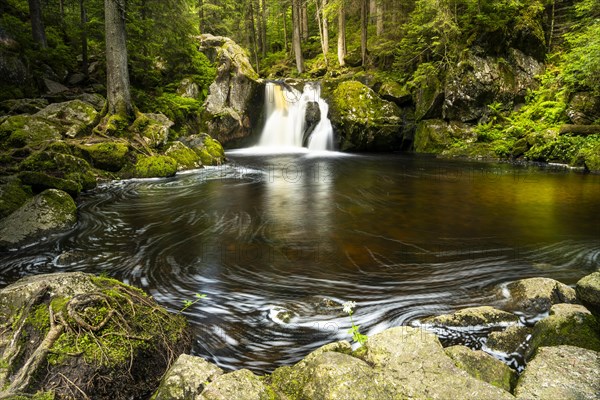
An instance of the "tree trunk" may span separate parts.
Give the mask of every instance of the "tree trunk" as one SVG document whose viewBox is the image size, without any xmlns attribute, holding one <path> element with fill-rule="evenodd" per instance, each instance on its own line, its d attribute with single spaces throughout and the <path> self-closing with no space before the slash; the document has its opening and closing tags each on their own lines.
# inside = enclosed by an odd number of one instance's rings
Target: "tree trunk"
<svg viewBox="0 0 600 400">
<path fill-rule="evenodd" d="M 256 71 L 259 72 L 259 60 L 258 55 L 259 51 L 258 44 L 257 32 L 255 24 L 254 11 L 253 3 L 252 1 L 248 3 L 249 11 L 248 15 L 248 19 L 249 40 L 251 45 L 253 49 L 253 55 L 254 55 Z"/>
<path fill-rule="evenodd" d="M 368 0 L 361 0 L 361 54 L 362 66 L 365 67 L 366 65 L 367 43 L 367 34 L 368 12 Z"/>
<path fill-rule="evenodd" d="M 82 62 L 81 69 L 82 67 L 82 72 L 87 78 L 88 74 L 88 50 L 87 27 L 87 14 L 85 6 L 85 0 L 79 0 L 80 12 L 81 35 L 82 57 Z"/>
<path fill-rule="evenodd" d="M 326 30 L 327 29 L 325 13 L 324 12 L 324 8 L 326 4 L 326 0 L 315 0 L 316 10 L 315 15 L 319 30 L 320 41 L 324 58 L 326 65 L 328 64 L 327 56 L 328 50 L 328 34 Z"/>
<path fill-rule="evenodd" d="M 327 0 L 322 0 L 322 4 L 321 11 L 322 15 L 323 37 L 322 36 L 323 42 L 324 51 L 325 59 L 328 53 L 329 45 L 328 22 L 326 12 L 327 4 Z"/>
<path fill-rule="evenodd" d="M 300 0 L 292 0 L 292 17 L 293 29 L 292 42 L 298 73 L 302 73 L 304 71 L 303 60 L 301 45 L 301 9 Z"/>
<path fill-rule="evenodd" d="M 284 44 L 284 48 L 287 54 L 288 48 L 288 43 L 287 24 L 287 6 L 285 6 L 283 10 L 283 24 Z"/>
<path fill-rule="evenodd" d="M 383 0 L 376 0 L 376 34 L 377 36 L 381 36 L 383 34 L 384 30 L 384 7 Z"/>
<path fill-rule="evenodd" d="M 29 0 L 29 7 L 32 31 L 33 40 L 37 43 L 39 47 L 43 49 L 47 48 L 47 43 L 44 26 L 42 18 L 42 12 L 40 0 Z"/>
<path fill-rule="evenodd" d="M 307 4 L 307 0 L 298 0 L 299 5 L 301 13 L 301 27 L 302 39 L 305 43 L 307 41 L 309 36 L 308 25 L 308 17 Z"/>
<path fill-rule="evenodd" d="M 345 65 L 344 59 L 346 55 L 345 27 L 345 7 L 344 0 L 341 0 L 338 11 L 338 61 L 341 67 Z"/>
<path fill-rule="evenodd" d="M 125 0 L 104 0 L 105 9 L 106 51 L 107 89 L 108 114 L 126 117 L 133 115 L 133 108 L 130 91 L 130 85 L 127 61 L 128 60 L 126 42 L 125 19 Z"/>
<path fill-rule="evenodd" d="M 260 15 L 261 22 L 260 26 L 261 30 L 260 32 L 262 45 L 262 54 L 263 58 L 266 57 L 268 48 L 267 41 L 267 19 L 266 12 L 267 14 L 266 5 L 266 0 L 261 0 L 261 4 Z"/>
<path fill-rule="evenodd" d="M 203 21 L 204 17 L 203 6 L 203 0 L 198 0 L 198 23 L 199 33 L 202 34 L 203 32 Z"/>
</svg>

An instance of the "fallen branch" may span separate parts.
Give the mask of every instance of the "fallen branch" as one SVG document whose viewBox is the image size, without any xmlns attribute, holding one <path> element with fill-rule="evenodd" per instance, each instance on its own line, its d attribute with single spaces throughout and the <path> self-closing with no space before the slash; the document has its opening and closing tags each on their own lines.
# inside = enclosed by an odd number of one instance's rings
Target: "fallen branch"
<svg viewBox="0 0 600 400">
<path fill-rule="evenodd" d="M 576 135 L 585 136 L 596 134 L 600 134 L 600 125 L 574 125 L 566 124 L 561 126 L 559 131 L 559 135 L 570 134 Z"/>
</svg>

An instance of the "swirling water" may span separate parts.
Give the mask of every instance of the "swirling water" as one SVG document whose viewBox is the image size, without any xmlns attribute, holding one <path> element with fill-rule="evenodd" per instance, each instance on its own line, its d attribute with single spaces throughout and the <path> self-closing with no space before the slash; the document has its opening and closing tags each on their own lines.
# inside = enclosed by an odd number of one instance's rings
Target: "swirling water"
<svg viewBox="0 0 600 400">
<path fill-rule="evenodd" d="M 110 183 L 80 197 L 78 225 L 71 231 L 20 250 L 0 254 L 0 287 L 26 275 L 60 271 L 103 273 L 141 287 L 174 312 L 200 292 L 208 296 L 184 311 L 195 331 L 195 352 L 227 369 L 245 367 L 261 373 L 298 360 L 312 350 L 328 342 L 348 338 L 349 320 L 339 304 L 352 299 L 358 304 L 354 318 L 363 333 L 372 334 L 393 326 L 405 325 L 421 317 L 450 312 L 467 306 L 486 305 L 503 306 L 502 288 L 508 281 L 535 276 L 547 276 L 572 285 L 581 277 L 600 268 L 600 176 L 531 166 L 447 161 L 398 155 L 251 155 L 232 152 L 229 165 L 184 173 L 169 179 L 135 180 Z"/>
</svg>

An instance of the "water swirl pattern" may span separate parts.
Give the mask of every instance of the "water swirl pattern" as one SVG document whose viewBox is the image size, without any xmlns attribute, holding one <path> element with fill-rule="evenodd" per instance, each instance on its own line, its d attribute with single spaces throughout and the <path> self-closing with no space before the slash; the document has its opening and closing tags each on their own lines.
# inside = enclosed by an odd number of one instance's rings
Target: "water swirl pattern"
<svg viewBox="0 0 600 400">
<path fill-rule="evenodd" d="M 513 165 L 451 162 L 397 155 L 317 157 L 300 154 L 260 156 L 232 153 L 228 165 L 194 171 L 168 179 L 134 180 L 107 184 L 80 198 L 79 224 L 72 231 L 21 250 L 0 254 L 0 287 L 27 275 L 60 271 L 81 271 L 106 274 L 143 288 L 169 309 L 177 311 L 198 292 L 208 296 L 185 311 L 195 331 L 194 352 L 227 369 L 246 367 L 258 372 L 270 371 L 279 365 L 292 364 L 322 344 L 348 338 L 349 321 L 341 306 L 344 301 L 356 301 L 355 321 L 367 335 L 387 328 L 410 323 L 425 316 L 450 312 L 467 306 L 490 305 L 502 307 L 501 286 L 516 279 L 544 275 L 573 285 L 579 278 L 600 268 L 600 176 Z"/>
</svg>

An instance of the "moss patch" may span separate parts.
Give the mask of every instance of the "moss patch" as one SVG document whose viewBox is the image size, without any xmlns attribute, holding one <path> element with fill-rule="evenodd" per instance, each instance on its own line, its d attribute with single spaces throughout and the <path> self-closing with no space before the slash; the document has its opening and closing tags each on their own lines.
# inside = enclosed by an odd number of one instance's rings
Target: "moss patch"
<svg viewBox="0 0 600 400">
<path fill-rule="evenodd" d="M 169 177 L 175 175 L 177 168 L 177 161 L 168 156 L 156 155 L 157 156 L 140 157 L 134 167 L 134 176 L 140 178 L 163 177 Z"/>
<path fill-rule="evenodd" d="M 81 146 L 81 148 L 86 155 L 91 159 L 93 165 L 98 168 L 114 172 L 119 171 L 125 164 L 127 160 L 126 157 L 129 149 L 128 145 L 121 142 L 104 142 L 96 144 Z"/>
<path fill-rule="evenodd" d="M 0 219 L 4 218 L 24 204 L 26 200 L 32 196 L 30 189 L 24 187 L 18 179 L 10 179 L 5 183 L 0 185 Z"/>
<path fill-rule="evenodd" d="M 201 157 L 202 151 L 199 152 L 200 154 L 197 153 L 180 142 L 173 142 L 167 146 L 164 154 L 174 159 L 177 163 L 179 170 L 197 168 L 202 166 Z"/>
<path fill-rule="evenodd" d="M 206 135 L 203 141 L 203 146 L 197 150 L 203 165 L 221 165 L 225 160 L 225 153 L 223 148 L 219 141 L 207 135 Z"/>
</svg>

